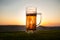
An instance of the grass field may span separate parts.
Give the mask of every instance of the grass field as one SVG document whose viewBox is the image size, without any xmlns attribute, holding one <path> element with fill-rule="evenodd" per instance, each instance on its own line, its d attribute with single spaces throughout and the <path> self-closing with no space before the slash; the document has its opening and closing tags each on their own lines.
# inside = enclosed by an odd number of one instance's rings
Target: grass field
<svg viewBox="0 0 60 40">
<path fill-rule="evenodd" d="M 28 33 L 24 31 L 20 31 L 10 32 L 0 32 L 0 40 L 59 40 L 60 38 L 60 30 L 41 30 L 37 31 L 33 33 Z"/>
</svg>

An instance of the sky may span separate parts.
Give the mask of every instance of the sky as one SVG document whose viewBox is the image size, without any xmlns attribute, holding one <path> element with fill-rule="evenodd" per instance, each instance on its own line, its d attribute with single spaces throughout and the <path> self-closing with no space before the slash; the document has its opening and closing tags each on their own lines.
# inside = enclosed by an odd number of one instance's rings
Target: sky
<svg viewBox="0 0 60 40">
<path fill-rule="evenodd" d="M 60 0 L 0 0 L 0 25 L 26 25 L 26 7 L 33 6 L 31 7 L 36 7 L 37 9 L 37 13 L 42 13 L 42 21 L 40 25 L 47 26 L 60 26 Z M 37 21 L 38 23 L 40 22 L 38 21 Z M 38 19 L 39 21 L 39 18 Z"/>
</svg>

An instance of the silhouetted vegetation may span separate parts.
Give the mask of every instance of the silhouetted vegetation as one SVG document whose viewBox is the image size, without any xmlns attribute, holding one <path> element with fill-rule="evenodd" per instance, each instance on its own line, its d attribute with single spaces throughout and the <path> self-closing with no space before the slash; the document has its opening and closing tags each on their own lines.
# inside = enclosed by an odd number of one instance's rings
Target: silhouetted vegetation
<svg viewBox="0 0 60 40">
<path fill-rule="evenodd" d="M 0 32 L 0 40 L 59 40 L 60 38 L 60 30 L 41 30 L 37 31 L 33 33 L 28 33 L 24 31 L 20 31 L 10 32 Z"/>
<path fill-rule="evenodd" d="M 60 38 L 60 26 L 54 27 L 49 27 L 41 26 L 37 27 L 35 32 L 33 33 L 28 33 L 24 31 L 26 31 L 26 27 L 23 25 L 0 25 L 0 40 L 59 40 Z"/>
</svg>

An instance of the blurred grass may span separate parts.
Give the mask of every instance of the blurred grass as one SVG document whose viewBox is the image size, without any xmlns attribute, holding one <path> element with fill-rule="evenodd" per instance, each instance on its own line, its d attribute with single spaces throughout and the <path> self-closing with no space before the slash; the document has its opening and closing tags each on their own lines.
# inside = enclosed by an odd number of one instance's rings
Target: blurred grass
<svg viewBox="0 0 60 40">
<path fill-rule="evenodd" d="M 0 32 L 0 40 L 59 40 L 60 38 L 60 30 L 39 30 L 33 33 L 28 33 L 24 31 L 20 31 L 10 32 Z"/>
</svg>

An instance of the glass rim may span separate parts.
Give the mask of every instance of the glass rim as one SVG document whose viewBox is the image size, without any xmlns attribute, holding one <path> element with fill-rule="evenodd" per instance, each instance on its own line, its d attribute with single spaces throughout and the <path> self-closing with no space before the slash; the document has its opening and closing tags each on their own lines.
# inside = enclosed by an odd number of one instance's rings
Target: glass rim
<svg viewBox="0 0 60 40">
<path fill-rule="evenodd" d="M 26 13 L 36 13 L 37 12 L 37 8 L 35 7 L 26 7 Z"/>
</svg>

